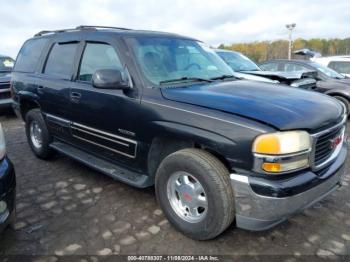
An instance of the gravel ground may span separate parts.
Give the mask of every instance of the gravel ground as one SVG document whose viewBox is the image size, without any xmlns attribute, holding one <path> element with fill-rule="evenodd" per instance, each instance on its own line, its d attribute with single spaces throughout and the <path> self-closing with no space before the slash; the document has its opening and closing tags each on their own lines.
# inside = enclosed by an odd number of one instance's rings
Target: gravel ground
<svg viewBox="0 0 350 262">
<path fill-rule="evenodd" d="M 15 165 L 18 184 L 17 191 L 17 222 L 14 229 L 7 229 L 0 237 L 0 255 L 29 255 L 52 256 L 45 258 L 54 261 L 64 255 L 88 255 L 97 260 L 100 255 L 122 254 L 163 255 L 173 254 L 214 255 L 278 255 L 289 256 L 284 260 L 293 261 L 306 255 L 313 255 L 308 258 L 320 257 L 344 259 L 350 252 L 350 176 L 348 171 L 344 179 L 343 187 L 326 199 L 271 230 L 263 232 L 251 232 L 238 229 L 233 225 L 223 234 L 214 240 L 201 242 L 191 240 L 174 230 L 163 215 L 155 200 L 154 189 L 136 189 L 111 179 L 59 154 L 49 161 L 38 160 L 32 153 L 26 141 L 23 122 L 10 115 L 0 117 L 6 136 L 9 156 Z"/>
</svg>

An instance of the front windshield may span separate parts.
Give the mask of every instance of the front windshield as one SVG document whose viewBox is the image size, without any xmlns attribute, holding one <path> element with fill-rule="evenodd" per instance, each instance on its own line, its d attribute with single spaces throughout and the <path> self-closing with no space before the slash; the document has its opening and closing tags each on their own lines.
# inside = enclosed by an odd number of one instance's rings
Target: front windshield
<svg viewBox="0 0 350 262">
<path fill-rule="evenodd" d="M 319 71 L 323 73 L 329 77 L 338 79 L 342 79 L 345 78 L 344 76 L 329 68 L 318 63 L 314 62 L 312 62 L 311 65 L 317 69 Z"/>
<path fill-rule="evenodd" d="M 223 62 L 213 50 L 198 41 L 171 37 L 131 37 L 127 39 L 128 43 L 131 45 L 136 57 L 138 63 L 147 79 L 153 83 L 153 84 L 160 85 L 169 81 L 179 79 L 202 79 L 206 80 L 226 75 L 232 75 L 233 73 L 231 69 Z"/>
<path fill-rule="evenodd" d="M 14 65 L 14 60 L 12 58 L 6 57 L 0 57 L 0 72 L 11 72 Z"/>
<path fill-rule="evenodd" d="M 237 72 L 246 71 L 261 71 L 261 69 L 252 61 L 247 57 L 239 53 L 217 51 L 218 55 L 235 71 Z"/>
</svg>

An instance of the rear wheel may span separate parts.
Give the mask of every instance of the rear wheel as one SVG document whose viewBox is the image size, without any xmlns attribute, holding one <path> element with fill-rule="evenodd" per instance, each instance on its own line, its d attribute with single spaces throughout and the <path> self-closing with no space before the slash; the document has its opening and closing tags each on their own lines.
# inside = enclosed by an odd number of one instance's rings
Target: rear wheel
<svg viewBox="0 0 350 262">
<path fill-rule="evenodd" d="M 50 148 L 49 145 L 52 139 L 51 135 L 50 135 L 40 110 L 38 109 L 32 109 L 27 113 L 25 118 L 26 128 L 26 133 L 28 142 L 32 150 L 36 156 L 43 159 L 47 159 L 51 157 L 54 150 Z"/>
<path fill-rule="evenodd" d="M 165 215 L 175 228 L 191 238 L 199 240 L 205 240 L 214 238 L 224 231 L 232 222 L 234 218 L 234 196 L 232 187 L 230 183 L 229 172 L 219 160 L 209 153 L 205 151 L 197 149 L 185 149 L 174 153 L 165 158 L 158 169 L 156 176 L 156 191 L 157 199 Z"/>
<path fill-rule="evenodd" d="M 349 116 L 350 109 L 350 105 L 349 101 L 345 98 L 341 96 L 334 96 L 334 98 L 335 98 L 344 106 L 346 110 L 346 114 Z"/>
</svg>

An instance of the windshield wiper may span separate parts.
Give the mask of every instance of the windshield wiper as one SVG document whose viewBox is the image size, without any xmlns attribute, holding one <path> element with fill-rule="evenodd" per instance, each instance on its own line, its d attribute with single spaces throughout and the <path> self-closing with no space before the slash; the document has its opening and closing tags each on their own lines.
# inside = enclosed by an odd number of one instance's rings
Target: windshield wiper
<svg viewBox="0 0 350 262">
<path fill-rule="evenodd" d="M 210 80 L 222 80 L 226 79 L 231 78 L 237 79 L 238 78 L 233 75 L 221 75 L 221 76 L 210 78 Z"/>
<path fill-rule="evenodd" d="M 159 82 L 160 85 L 169 83 L 180 82 L 189 82 L 187 81 L 194 82 L 213 82 L 211 81 L 213 80 L 209 79 L 194 77 L 183 77 L 181 78 L 165 80 Z"/>
</svg>

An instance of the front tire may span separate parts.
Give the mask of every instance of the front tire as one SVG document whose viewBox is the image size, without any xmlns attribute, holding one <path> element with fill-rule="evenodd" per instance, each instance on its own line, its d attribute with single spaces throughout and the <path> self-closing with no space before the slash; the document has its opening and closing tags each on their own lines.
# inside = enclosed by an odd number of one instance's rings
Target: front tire
<svg viewBox="0 0 350 262">
<path fill-rule="evenodd" d="M 52 138 L 48 130 L 44 119 L 41 113 L 40 109 L 32 109 L 26 114 L 25 121 L 25 126 L 27 138 L 29 144 L 34 154 L 39 158 L 43 159 L 47 159 L 51 157 L 53 153 L 53 149 L 49 147 L 50 142 L 51 144 Z"/>
<path fill-rule="evenodd" d="M 230 183 L 229 173 L 225 166 L 219 160 L 209 153 L 205 151 L 197 149 L 185 149 L 176 152 L 170 155 L 163 160 L 157 171 L 155 184 L 157 199 L 165 215 L 175 228 L 187 236 L 197 240 L 206 240 L 214 238 L 220 234 L 232 223 L 235 214 L 234 209 L 234 194 L 233 189 Z"/>
</svg>

